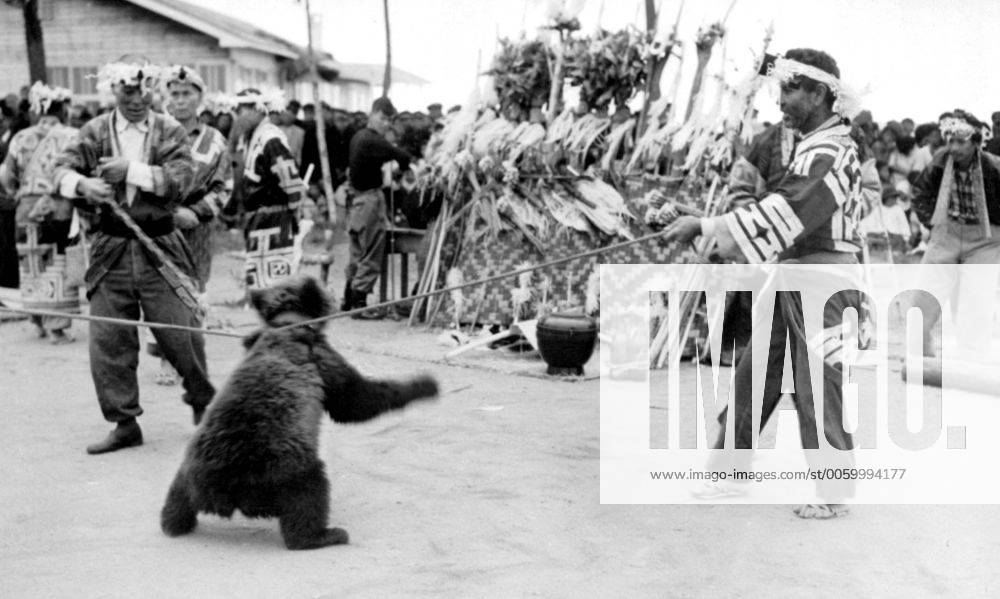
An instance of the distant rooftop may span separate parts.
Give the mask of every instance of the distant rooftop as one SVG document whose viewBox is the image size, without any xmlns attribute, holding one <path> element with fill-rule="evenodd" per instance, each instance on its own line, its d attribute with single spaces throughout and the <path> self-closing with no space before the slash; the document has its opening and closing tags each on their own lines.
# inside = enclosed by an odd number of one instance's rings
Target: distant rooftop
<svg viewBox="0 0 1000 599">
<path fill-rule="evenodd" d="M 364 82 L 376 86 L 381 85 L 385 68 L 383 64 L 355 63 L 342 63 L 334 61 L 323 61 L 340 72 L 338 79 Z M 427 85 L 428 81 L 414 74 L 397 67 L 392 67 L 392 83 L 418 85 Z"/>
<path fill-rule="evenodd" d="M 307 49 L 246 22 L 215 11 L 180 0 L 127 0 L 135 5 L 193 29 L 218 40 L 222 48 L 249 48 L 290 59 L 298 63 L 300 70 L 304 70 L 303 59 L 307 53 Z M 380 64 L 354 63 L 339 63 L 327 52 L 318 52 L 320 73 L 327 80 L 339 79 L 349 81 L 357 81 L 376 86 L 382 83 L 384 66 Z M 428 84 L 426 80 L 405 70 L 392 67 L 392 83 L 419 85 Z"/>
</svg>

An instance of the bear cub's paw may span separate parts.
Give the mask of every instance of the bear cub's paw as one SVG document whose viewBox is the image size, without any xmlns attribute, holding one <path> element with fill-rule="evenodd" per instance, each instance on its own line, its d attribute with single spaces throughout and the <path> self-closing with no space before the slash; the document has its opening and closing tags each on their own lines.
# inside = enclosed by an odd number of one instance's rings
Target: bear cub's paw
<svg viewBox="0 0 1000 599">
<path fill-rule="evenodd" d="M 349 543 L 349 537 L 347 531 L 341 528 L 335 527 L 323 530 L 317 537 L 306 539 L 285 539 L 285 544 L 288 549 L 293 550 L 301 550 L 316 549 L 329 546 L 345 544 Z"/>
<path fill-rule="evenodd" d="M 408 395 L 415 400 L 425 400 L 436 399 L 439 394 L 439 387 L 436 379 L 428 375 L 420 375 L 411 380 L 408 391 Z"/>
</svg>

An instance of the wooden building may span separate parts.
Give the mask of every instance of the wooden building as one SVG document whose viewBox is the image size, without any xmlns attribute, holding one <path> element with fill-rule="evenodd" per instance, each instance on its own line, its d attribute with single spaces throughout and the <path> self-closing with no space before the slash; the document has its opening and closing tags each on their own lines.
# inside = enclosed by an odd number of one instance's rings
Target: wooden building
<svg viewBox="0 0 1000 599">
<path fill-rule="evenodd" d="M 234 92 L 246 87 L 267 85 L 284 87 L 287 97 L 307 102 L 312 101 L 312 90 L 306 79 L 305 48 L 238 19 L 180 0 L 38 0 L 43 33 L 49 84 L 72 89 L 79 103 L 98 102 L 94 79 L 89 77 L 104 63 L 116 60 L 125 53 L 141 54 L 154 63 L 191 65 L 198 69 L 210 91 Z M 327 52 L 318 51 L 322 99 L 332 105 L 352 110 L 367 110 L 372 100 L 381 95 L 382 65 L 339 63 Z M 29 85 L 22 10 L 13 5 L 0 2 L 0 97 Z M 427 83 L 422 78 L 397 68 L 393 68 L 393 96 L 412 94 Z M 290 0 L 290 10 L 301 10 Z M 315 39 L 322 38 L 317 29 Z"/>
<path fill-rule="evenodd" d="M 304 75 L 304 48 L 234 18 L 179 0 L 38 0 L 44 38 L 49 84 L 71 88 L 80 101 L 97 100 L 95 80 L 87 76 L 95 73 L 100 65 L 117 59 L 125 53 L 141 54 L 156 64 L 190 64 L 198 69 L 210 90 L 233 92 L 248 86 L 273 85 L 285 87 Z M 15 92 L 29 83 L 23 21 L 20 9 L 5 3 L 0 5 L 0 93 Z M 329 81 L 336 77 L 329 54 L 320 54 L 325 65 L 320 74 Z"/>
</svg>

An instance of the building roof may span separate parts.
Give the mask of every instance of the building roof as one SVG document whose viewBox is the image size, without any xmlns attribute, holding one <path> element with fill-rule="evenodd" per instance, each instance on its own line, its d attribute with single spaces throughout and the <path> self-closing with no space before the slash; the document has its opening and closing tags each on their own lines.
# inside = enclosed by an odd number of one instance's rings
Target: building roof
<svg viewBox="0 0 1000 599">
<path fill-rule="evenodd" d="M 180 0 L 127 0 L 133 4 L 171 20 L 184 25 L 218 40 L 222 48 L 249 48 L 291 59 L 298 59 L 305 53 L 304 49 L 278 36 L 258 28 L 248 23 L 208 9 Z"/>
<path fill-rule="evenodd" d="M 135 5 L 200 32 L 219 41 L 220 48 L 249 48 L 293 60 L 292 70 L 300 75 L 307 70 L 307 49 L 246 22 L 209 9 L 198 6 L 182 0 L 127 0 Z M 320 75 L 329 82 L 336 79 L 361 82 L 374 86 L 382 85 L 384 64 L 341 63 L 334 60 L 330 53 L 317 51 L 319 60 L 317 64 Z M 429 82 L 414 74 L 394 66 L 392 72 L 392 83 L 419 85 L 424 85 Z"/>
<path fill-rule="evenodd" d="M 331 59 L 322 61 L 321 64 L 336 69 L 339 73 L 339 80 L 359 81 L 374 86 L 381 86 L 385 68 L 383 64 L 358 63 L 341 63 Z M 428 81 L 414 74 L 397 67 L 392 67 L 392 83 L 418 85 L 426 85 Z"/>
</svg>

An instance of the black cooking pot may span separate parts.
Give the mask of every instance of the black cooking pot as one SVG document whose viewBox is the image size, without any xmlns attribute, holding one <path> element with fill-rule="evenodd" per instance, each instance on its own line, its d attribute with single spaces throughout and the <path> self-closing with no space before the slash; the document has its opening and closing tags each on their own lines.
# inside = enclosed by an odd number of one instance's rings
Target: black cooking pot
<svg viewBox="0 0 1000 599">
<path fill-rule="evenodd" d="M 547 374 L 554 375 L 583 375 L 583 365 L 590 359 L 593 352 L 598 332 L 596 320 L 582 314 L 566 313 L 554 313 L 542 317 L 537 324 L 536 332 L 539 352 L 548 365 Z"/>
</svg>

